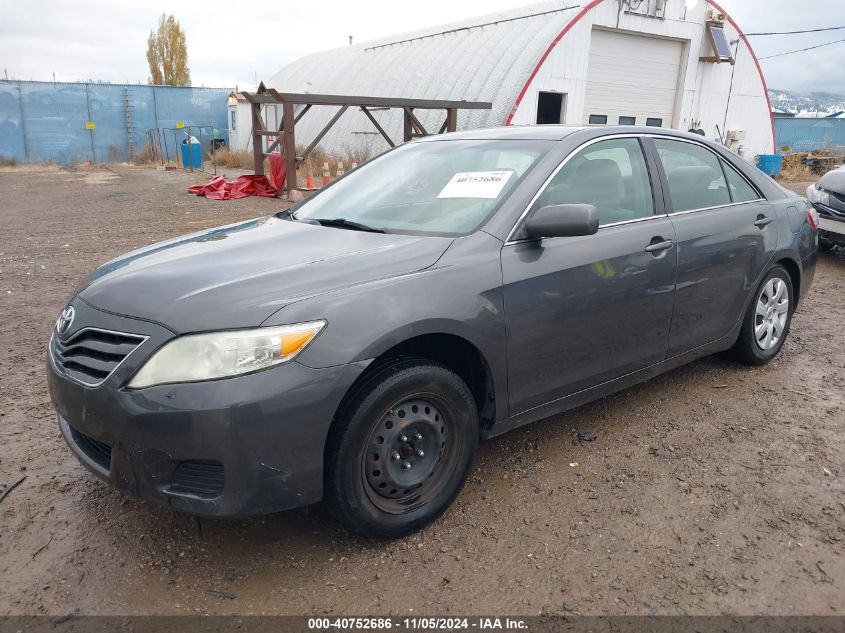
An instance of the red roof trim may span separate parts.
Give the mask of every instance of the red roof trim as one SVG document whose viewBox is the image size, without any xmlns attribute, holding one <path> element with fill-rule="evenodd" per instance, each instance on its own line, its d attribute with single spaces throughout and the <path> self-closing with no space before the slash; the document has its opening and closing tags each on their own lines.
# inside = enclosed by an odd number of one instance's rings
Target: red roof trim
<svg viewBox="0 0 845 633">
<path fill-rule="evenodd" d="M 575 24 L 588 12 L 604 0 L 592 0 L 592 2 L 582 9 L 561 31 L 551 43 L 543 54 L 519 93 L 509 113 L 505 122 L 506 126 L 511 124 L 514 115 L 526 93 L 529 86 L 539 71 L 539 70 L 554 48 L 558 43 Z"/>
<path fill-rule="evenodd" d="M 520 91 L 505 121 L 505 126 L 510 125 L 514 116 L 530 85 L 536 76 L 539 70 L 554 48 L 575 24 L 603 0 L 593 0 L 582 9 L 561 31 L 551 43 L 541 57 Z M 728 13 L 714 0 L 707 0 L 708 4 L 712 5 L 717 11 L 725 15 L 727 19 L 748 47 L 761 79 L 770 116 L 772 134 L 773 152 L 776 146 L 776 142 L 774 118 L 771 112 L 771 104 L 767 84 L 758 59 L 751 45 L 743 31 Z"/>
</svg>

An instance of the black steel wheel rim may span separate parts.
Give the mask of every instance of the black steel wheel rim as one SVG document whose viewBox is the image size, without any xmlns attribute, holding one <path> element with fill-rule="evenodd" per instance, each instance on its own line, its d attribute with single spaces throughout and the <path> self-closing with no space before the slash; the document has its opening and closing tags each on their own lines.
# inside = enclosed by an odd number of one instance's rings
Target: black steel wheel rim
<svg viewBox="0 0 845 633">
<path fill-rule="evenodd" d="M 380 510 L 393 514 L 407 513 L 433 500 L 443 489 L 451 478 L 458 463 L 462 442 L 455 426 L 455 416 L 450 406 L 441 398 L 431 393 L 415 395 L 404 399 L 382 414 L 370 434 L 362 462 L 364 485 L 368 498 Z"/>
</svg>

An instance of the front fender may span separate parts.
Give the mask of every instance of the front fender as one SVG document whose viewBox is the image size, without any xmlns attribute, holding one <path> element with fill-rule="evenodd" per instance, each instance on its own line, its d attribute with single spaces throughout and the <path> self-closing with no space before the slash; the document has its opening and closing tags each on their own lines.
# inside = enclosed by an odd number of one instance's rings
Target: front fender
<svg viewBox="0 0 845 633">
<path fill-rule="evenodd" d="M 431 268 L 395 277 L 377 280 L 309 298 L 286 306 L 266 321 L 264 325 L 276 325 L 322 319 L 328 323 L 325 329 L 296 361 L 313 368 L 322 368 L 376 358 L 403 341 L 426 334 L 449 334 L 463 338 L 478 349 L 488 364 L 493 379 L 496 401 L 506 404 L 506 342 L 500 258 L 502 242 L 482 231 L 456 240 L 439 261 Z"/>
</svg>

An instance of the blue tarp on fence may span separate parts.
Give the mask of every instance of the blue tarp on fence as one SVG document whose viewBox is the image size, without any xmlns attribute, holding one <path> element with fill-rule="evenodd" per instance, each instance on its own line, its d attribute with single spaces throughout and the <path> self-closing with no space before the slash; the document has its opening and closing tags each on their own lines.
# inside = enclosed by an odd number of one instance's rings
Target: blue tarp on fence
<svg viewBox="0 0 845 633">
<path fill-rule="evenodd" d="M 225 139 L 228 145 L 227 97 L 231 89 L 96 83 L 61 83 L 0 80 L 0 155 L 24 162 L 56 161 L 65 164 L 87 160 L 95 162 L 121 162 L 130 160 L 130 148 L 138 155 L 144 148 L 147 130 L 153 128 L 175 128 L 176 124 L 214 126 L 215 137 Z M 89 121 L 95 126 L 92 130 L 85 127 Z"/>
<path fill-rule="evenodd" d="M 777 143 L 778 147 L 789 146 L 791 152 L 804 152 L 823 149 L 845 150 L 845 119 L 831 118 L 775 118 L 775 126 Z"/>
</svg>

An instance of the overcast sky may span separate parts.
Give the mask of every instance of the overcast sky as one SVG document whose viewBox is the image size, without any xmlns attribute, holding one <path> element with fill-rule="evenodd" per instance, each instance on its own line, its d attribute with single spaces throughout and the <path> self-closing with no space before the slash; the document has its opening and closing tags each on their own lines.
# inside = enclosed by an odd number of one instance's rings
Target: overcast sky
<svg viewBox="0 0 845 633">
<path fill-rule="evenodd" d="M 115 0 L 2 0 L 0 7 L 0 72 L 17 79 L 52 80 L 69 81 L 100 79 L 115 82 L 146 82 L 148 73 L 145 55 L 147 35 L 162 12 L 173 13 L 186 31 L 191 74 L 194 85 L 250 88 L 258 80 L 267 79 L 288 63 L 305 54 L 347 44 L 349 34 L 357 42 L 527 4 L 518 0 L 430 0 L 405 5 L 401 0 L 313 0 L 294 2 L 287 0 L 142 0 L 135 2 Z M 782 31 L 845 25 L 844 0 L 720 0 L 745 32 Z M 845 42 L 815 50 L 762 61 L 769 87 L 799 91 L 824 91 L 845 93 Z M 751 38 L 758 57 L 845 38 L 845 30 L 815 34 Z"/>
</svg>

